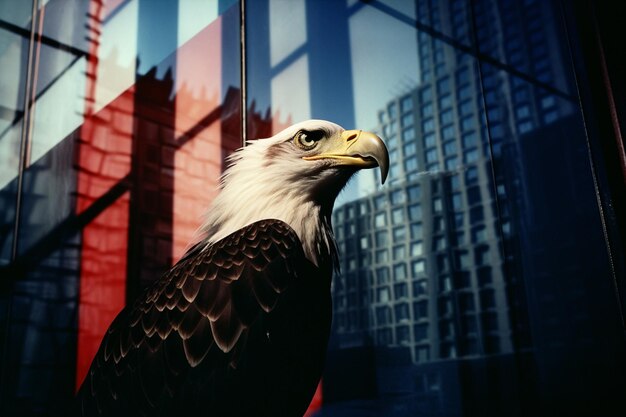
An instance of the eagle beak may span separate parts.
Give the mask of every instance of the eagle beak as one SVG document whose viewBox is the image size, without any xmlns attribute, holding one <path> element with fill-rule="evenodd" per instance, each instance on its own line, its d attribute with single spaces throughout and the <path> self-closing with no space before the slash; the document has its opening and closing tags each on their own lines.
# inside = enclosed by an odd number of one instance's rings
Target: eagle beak
<svg viewBox="0 0 626 417">
<path fill-rule="evenodd" d="M 360 130 L 346 130 L 341 135 L 341 140 L 337 143 L 333 144 L 332 149 L 325 149 L 322 153 L 315 155 L 302 157 L 306 160 L 332 159 L 337 161 L 338 165 L 351 166 L 361 168 L 367 168 L 380 167 L 381 179 L 381 183 L 384 183 L 387 177 L 389 169 L 389 156 L 388 151 L 382 139 L 373 133 Z"/>
</svg>

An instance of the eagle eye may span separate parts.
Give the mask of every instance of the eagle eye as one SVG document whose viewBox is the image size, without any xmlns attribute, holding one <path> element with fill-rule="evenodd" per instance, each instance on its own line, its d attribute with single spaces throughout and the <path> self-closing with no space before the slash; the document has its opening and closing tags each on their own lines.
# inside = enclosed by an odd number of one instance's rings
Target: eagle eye
<svg viewBox="0 0 626 417">
<path fill-rule="evenodd" d="M 295 135 L 294 140 L 297 146 L 304 150 L 308 150 L 312 149 L 316 146 L 319 141 L 325 137 L 324 131 L 320 130 L 306 131 L 308 130 L 301 130 Z"/>
</svg>

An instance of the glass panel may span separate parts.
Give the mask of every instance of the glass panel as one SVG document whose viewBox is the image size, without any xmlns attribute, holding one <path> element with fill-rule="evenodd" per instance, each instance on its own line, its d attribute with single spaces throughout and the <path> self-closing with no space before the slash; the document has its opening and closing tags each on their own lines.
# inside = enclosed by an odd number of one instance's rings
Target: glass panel
<svg viewBox="0 0 626 417">
<path fill-rule="evenodd" d="M 611 416 L 610 407 L 617 407 L 618 389 L 624 386 L 624 374 L 615 375 L 611 361 L 595 361 L 595 357 L 613 357 L 623 348 L 620 333 L 621 322 L 612 284 L 611 271 L 592 178 L 584 124 L 576 101 L 560 97 L 536 84 L 518 78 L 484 63 L 481 72 L 496 75 L 502 82 L 495 95 L 486 95 L 487 117 L 490 127 L 496 190 L 490 193 L 498 199 L 506 256 L 504 293 L 499 295 L 494 270 L 476 269 L 480 286 L 495 287 L 495 299 L 481 295 L 480 302 L 495 306 L 497 311 L 500 297 L 514 297 L 518 302 L 510 305 L 512 319 L 510 324 L 515 335 L 512 348 L 519 350 L 534 348 L 532 358 L 541 381 L 554 397 L 554 406 L 564 414 L 589 415 L 597 412 L 585 402 L 572 401 L 570 395 L 594 398 L 593 403 L 607 402 L 604 413 Z M 497 318 L 482 318 L 491 332 L 484 344 L 492 349 L 507 349 L 506 344 L 493 345 Z M 489 234 L 488 218 L 472 224 L 485 224 L 487 233 L 480 227 L 472 230 L 473 239 L 485 241 Z M 568 76 L 562 62 L 552 62 L 549 69 L 562 78 Z M 579 373 L 583 368 L 594 384 L 587 384 L 575 378 L 562 378 Z M 485 264 L 487 259 L 477 248 L 475 262 Z M 502 94 L 511 94 L 512 101 L 505 100 Z M 524 91 L 524 95 L 516 96 L 514 91 Z M 599 400 L 613 395 L 612 399 Z"/>
<path fill-rule="evenodd" d="M 375 171 L 360 172 L 337 202 L 333 218 L 334 230 L 342 230 L 350 222 L 343 214 L 365 205 L 374 210 L 362 213 L 362 225 L 351 234 L 336 233 L 343 272 L 334 278 L 334 315 L 342 319 L 333 325 L 324 390 L 323 415 L 353 415 L 355 410 L 371 410 L 368 415 L 505 415 L 574 414 L 586 404 L 599 404 L 604 392 L 615 396 L 624 386 L 624 375 L 609 377 L 610 360 L 593 369 L 594 348 L 608 357 L 619 358 L 619 313 L 613 302 L 598 306 L 599 300 L 616 300 L 607 278 L 610 273 L 585 145 L 581 114 L 572 95 L 573 78 L 557 2 L 519 1 L 442 1 L 390 2 L 330 2 L 298 1 L 289 10 L 278 0 L 250 2 L 247 17 L 249 24 L 249 106 L 252 111 L 249 138 L 262 137 L 304 118 L 326 118 L 347 127 L 375 130 L 385 141 L 392 157 L 389 180 L 381 190 Z M 353 288 L 343 280 L 354 257 L 376 261 L 360 271 Z M 288 46 L 272 34 L 274 30 L 294 34 Z M 349 291 L 362 291 L 371 295 L 351 304 Z M 371 317 L 371 321 L 349 322 L 352 314 Z M 271 116 L 271 128 L 259 122 L 261 114 Z M 472 45 L 471 26 L 476 23 L 478 44 Z M 593 379 L 574 378 L 588 369 Z M 332 31 L 316 30 L 322 20 Z M 588 296 L 580 289 L 586 286 L 596 291 Z M 595 400 L 585 404 L 585 389 Z M 359 245 L 363 238 L 371 238 L 372 245 Z M 567 315 L 578 318 L 560 326 Z M 576 397 L 565 396 L 570 387 Z"/>
<path fill-rule="evenodd" d="M 201 221 L 203 213 L 216 192 L 225 157 L 240 145 L 239 5 L 236 1 L 202 2 L 171 1 L 155 3 L 149 0 L 76 2 L 53 0 L 39 2 L 35 25 L 39 33 L 33 46 L 33 85 L 32 128 L 29 133 L 28 166 L 25 172 L 18 243 L 18 273 L 10 277 L 14 281 L 11 313 L 1 380 L 16 383 L 0 384 L 4 415 L 29 415 L 59 409 L 74 395 L 75 385 L 80 385 L 104 332 L 117 312 L 184 253 Z M 28 75 L 22 58 L 27 56 L 28 34 L 16 30 L 9 39 L 0 25 L 0 63 L 10 59 L 11 94 L 0 93 L 2 108 L 17 109 L 23 104 L 16 90 Z M 0 161 L 3 190 L 17 172 Z M 2 128 L 16 116 L 2 111 Z M 3 136 L 1 158 L 9 158 Z M 3 71 L 1 88 L 6 88 L 7 71 Z M 21 21 L 29 28 L 29 16 Z"/>
<path fill-rule="evenodd" d="M 0 2 L 0 177 L 0 414 L 7 414 L 3 407 L 5 387 L 9 385 L 10 375 L 6 372 L 5 359 L 9 357 L 8 328 L 12 320 L 11 313 L 11 281 L 13 277 L 4 270 L 12 259 L 16 221 L 18 181 L 20 162 L 20 147 L 22 140 L 22 129 L 24 121 L 29 49 L 28 39 L 31 32 L 30 18 L 32 11 L 32 2 Z"/>
<path fill-rule="evenodd" d="M 15 215 L 15 207 L 17 195 L 20 147 L 25 105 L 24 100 L 27 81 L 27 73 L 29 46 L 28 40 L 30 35 L 32 6 L 29 2 L 21 2 L 13 4 L 4 1 L 0 6 L 0 66 L 1 70 L 0 75 L 0 266 L 10 262 L 13 243 Z"/>
<path fill-rule="evenodd" d="M 562 69 L 571 67 L 569 52 L 562 47 L 567 44 L 565 28 L 562 24 L 560 5 L 557 1 L 543 1 L 479 0 L 471 2 L 475 17 L 477 46 L 480 52 L 495 60 L 497 66 L 526 79 L 530 78 L 552 89 L 554 93 L 566 96 L 575 94 L 576 89 L 573 71 Z M 491 88 L 497 88 L 505 80 L 495 76 L 484 74 L 483 81 L 487 93 Z"/>
</svg>

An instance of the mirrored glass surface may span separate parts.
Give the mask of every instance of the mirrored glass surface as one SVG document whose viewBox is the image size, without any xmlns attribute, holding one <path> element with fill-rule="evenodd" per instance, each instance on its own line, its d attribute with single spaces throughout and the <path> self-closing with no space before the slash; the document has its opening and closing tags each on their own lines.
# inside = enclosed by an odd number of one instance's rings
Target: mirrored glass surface
<svg viewBox="0 0 626 417">
<path fill-rule="evenodd" d="M 22 142 L 22 129 L 24 120 L 29 48 L 29 40 L 31 28 L 30 17 L 32 10 L 32 5 L 26 2 L 12 4 L 6 3 L 0 3 L 0 67 L 4 69 L 0 74 L 0 265 L 6 265 L 11 259 L 14 241 L 15 219 L 19 168 L 20 164 L 20 146 Z"/>
<path fill-rule="evenodd" d="M 326 118 L 349 128 L 374 130 L 386 141 L 391 160 L 389 177 L 383 188 L 375 171 L 360 172 L 337 200 L 332 220 L 341 260 L 341 271 L 333 277 L 333 327 L 326 372 L 322 382 L 323 405 L 318 416 L 498 415 L 589 414 L 598 403 L 608 416 L 617 405 L 618 389 L 624 388 L 624 373 L 610 373 L 611 361 L 593 366 L 600 356 L 615 358 L 622 349 L 619 314 L 596 196 L 580 109 L 574 96 L 573 70 L 558 6 L 550 2 L 395 2 L 296 2 L 287 7 L 285 2 L 268 0 L 248 6 L 249 36 L 249 108 L 268 119 L 250 123 L 249 137 L 263 137 L 305 118 Z M 319 30 L 320 15 L 334 30 Z M 591 376 L 585 381 L 573 376 L 583 372 Z"/>
<path fill-rule="evenodd" d="M 29 84 L 25 162 L 22 185 L 19 225 L 10 217 L 2 231 L 2 257 L 12 240 L 9 233 L 17 226 L 17 256 L 5 278 L 2 296 L 8 299 L 1 340 L 7 353 L 2 356 L 1 409 L 9 415 L 61 414 L 85 375 L 105 331 L 121 308 L 181 257 L 195 237 L 204 211 L 217 192 L 225 157 L 240 146 L 239 6 L 238 2 L 132 1 L 89 1 L 41 0 L 23 16 L 9 13 L 0 24 L 0 58 L 11 71 L 2 73 L 2 110 L 0 147 L 3 204 L 15 211 L 15 194 L 21 125 L 16 122 L 24 112 L 24 84 Z M 32 24 L 35 32 L 31 43 L 29 30 Z"/>
</svg>

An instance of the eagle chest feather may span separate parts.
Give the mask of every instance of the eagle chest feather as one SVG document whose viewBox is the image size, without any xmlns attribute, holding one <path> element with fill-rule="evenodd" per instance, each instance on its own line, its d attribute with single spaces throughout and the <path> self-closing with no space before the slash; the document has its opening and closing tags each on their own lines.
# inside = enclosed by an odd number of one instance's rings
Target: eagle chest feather
<svg viewBox="0 0 626 417">
<path fill-rule="evenodd" d="M 282 221 L 264 220 L 248 226 L 206 248 L 196 244 L 176 266 L 129 309 L 125 309 L 114 321 L 104 339 L 78 395 L 78 412 L 83 415 L 176 415 L 196 413 L 219 416 L 289 416 L 302 415 L 310 402 L 322 372 L 331 323 L 330 266 L 317 267 L 307 260 L 295 232 Z"/>
</svg>

